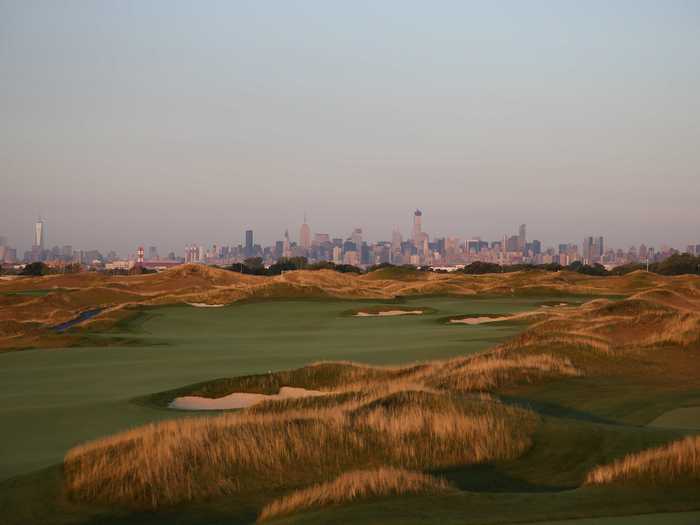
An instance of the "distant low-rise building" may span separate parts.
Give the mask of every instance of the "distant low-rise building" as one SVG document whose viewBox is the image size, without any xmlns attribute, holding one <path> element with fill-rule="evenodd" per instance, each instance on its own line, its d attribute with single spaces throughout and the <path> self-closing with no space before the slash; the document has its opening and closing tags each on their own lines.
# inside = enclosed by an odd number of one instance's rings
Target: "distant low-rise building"
<svg viewBox="0 0 700 525">
<path fill-rule="evenodd" d="M 132 260 L 117 260 L 105 263 L 105 270 L 111 271 L 116 270 L 130 270 L 136 263 Z"/>
</svg>

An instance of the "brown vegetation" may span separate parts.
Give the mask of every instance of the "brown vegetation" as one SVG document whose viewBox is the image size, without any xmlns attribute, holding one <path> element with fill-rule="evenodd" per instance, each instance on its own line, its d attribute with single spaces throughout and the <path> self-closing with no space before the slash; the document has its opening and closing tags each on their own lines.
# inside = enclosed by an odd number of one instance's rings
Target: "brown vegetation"
<svg viewBox="0 0 700 525">
<path fill-rule="evenodd" d="M 329 270 L 288 272 L 281 276 L 269 277 L 247 275 L 211 267 L 188 264 L 156 274 L 132 276 L 111 276 L 91 273 L 59 275 L 16 279 L 0 283 L 0 322 L 15 321 L 22 324 L 0 334 L 0 349 L 37 345 L 36 339 L 46 332 L 47 327 L 70 320 L 86 309 L 103 308 L 104 313 L 85 324 L 110 323 L 114 311 L 134 306 L 193 303 L 228 304 L 245 299 L 266 298 L 302 298 L 306 297 L 394 299 L 400 296 L 433 294 L 470 296 L 478 294 L 527 296 L 542 295 L 636 295 L 639 302 L 666 306 L 675 314 L 681 313 L 689 317 L 680 321 L 692 330 L 700 304 L 700 279 L 693 276 L 668 277 L 638 272 L 619 277 L 592 277 L 570 272 L 554 272 L 534 271 L 484 275 L 449 274 L 383 269 L 365 275 L 343 274 Z M 31 297 L 7 293 L 50 290 L 46 297 Z M 550 309 L 545 318 L 556 317 L 562 313 Z M 688 334 L 681 339 L 688 342 L 692 337 Z M 658 340 L 650 339 L 650 344 L 658 344 Z M 669 321 L 668 333 L 674 328 Z"/>
<path fill-rule="evenodd" d="M 271 403 L 268 411 L 261 404 L 256 410 L 211 417 L 171 421 L 150 425 L 74 448 L 66 455 L 64 469 L 68 492 L 75 498 L 150 507 L 230 493 L 305 486 L 319 479 L 328 479 L 348 470 L 383 465 L 422 470 L 519 457 L 529 446 L 537 418 L 530 411 L 505 405 L 487 397 L 466 398 L 445 394 L 403 390 L 385 396 L 378 391 L 355 395 L 332 407 L 322 400 L 317 408 L 310 399 L 298 401 L 303 408 L 290 403 L 282 412 Z"/>
<path fill-rule="evenodd" d="M 388 467 L 382 467 L 372 470 L 363 470 L 348 472 L 329 482 L 317 484 L 311 487 L 293 492 L 266 505 L 260 513 L 258 521 L 263 521 L 311 508 L 337 504 L 341 504 L 367 498 L 406 494 L 433 494 L 447 492 L 454 490 L 443 480 L 418 472 Z"/>
<path fill-rule="evenodd" d="M 671 485 L 676 483 L 700 482 L 700 436 L 685 438 L 666 445 L 626 456 L 608 465 L 597 467 L 587 475 L 586 484 L 597 485 L 615 483 L 626 483 L 650 485 Z"/>
<path fill-rule="evenodd" d="M 179 420 L 150 425 L 77 447 L 68 452 L 64 463 L 68 491 L 74 498 L 152 507 L 248 490 L 303 487 L 317 480 L 336 476 L 349 469 L 370 468 L 380 465 L 422 470 L 449 467 L 517 457 L 529 447 L 537 419 L 532 412 L 503 404 L 486 394 L 466 396 L 465 391 L 484 392 L 504 383 L 580 374 L 568 360 L 545 354 L 511 357 L 501 350 L 488 354 L 400 367 L 378 367 L 353 363 L 319 363 L 297 370 L 253 376 L 215 383 L 209 390 L 200 388 L 199 394 L 225 395 L 227 390 L 272 393 L 284 385 L 323 390 L 333 394 L 321 397 L 269 401 L 240 412 L 213 417 Z"/>
<path fill-rule="evenodd" d="M 582 375 L 581 371 L 574 367 L 569 359 L 547 354 L 515 355 L 509 356 L 503 350 L 479 356 L 456 358 L 443 365 L 438 372 L 429 377 L 428 382 L 440 388 L 459 391 L 491 391 L 503 385 L 511 385 L 522 382 L 531 382 L 549 377 L 575 376 Z"/>
<path fill-rule="evenodd" d="M 616 301 L 601 299 L 591 301 L 579 307 L 549 309 L 546 316 L 534 323 L 524 332 L 502 346 L 502 348 L 520 352 L 547 347 L 565 347 L 573 349 L 589 350 L 602 355 L 623 355 L 629 352 L 664 346 L 687 348 L 700 343 L 700 288 L 681 287 L 673 292 L 659 288 L 654 294 L 644 293 Z M 663 301 L 656 301 L 657 296 L 664 297 Z"/>
<path fill-rule="evenodd" d="M 380 367 L 351 363 L 325 362 L 290 371 L 219 380 L 158 395 L 157 404 L 167 404 L 174 396 L 191 395 L 218 397 L 234 392 L 276 393 L 283 385 L 327 392 L 323 397 L 268 401 L 237 413 L 157 423 L 76 447 L 65 456 L 64 469 L 68 492 L 73 498 L 143 507 L 156 507 L 220 495 L 265 490 L 301 490 L 268 506 L 260 519 L 315 505 L 343 502 L 343 492 L 351 498 L 429 489 L 432 481 L 407 473 L 392 486 L 384 468 L 426 470 L 517 458 L 529 448 L 538 419 L 532 412 L 498 402 L 489 395 L 517 385 L 590 374 L 593 361 L 600 371 L 633 355 L 663 346 L 689 348 L 700 343 L 700 279 L 663 277 L 639 272 L 622 277 L 595 278 L 563 272 L 558 274 L 527 273 L 486 276 L 407 274 L 391 281 L 387 275 L 358 276 L 328 272 L 295 272 L 274 278 L 244 276 L 233 284 L 215 270 L 186 267 L 179 272 L 193 272 L 199 291 L 181 295 L 172 290 L 163 296 L 153 291 L 152 304 L 195 297 L 197 302 L 223 301 L 230 297 L 289 296 L 322 293 L 332 297 L 388 297 L 409 293 L 510 293 L 623 293 L 631 297 L 621 300 L 597 299 L 580 306 L 549 308 L 534 316 L 525 332 L 494 350 L 483 354 L 405 366 Z M 698 438 L 691 438 L 671 445 L 633 455 L 589 473 L 588 484 L 641 480 L 663 483 L 698 478 Z M 166 277 L 176 284 L 181 276 L 172 273 Z M 360 468 L 364 472 L 342 475 Z M 203 282 L 216 283 L 209 290 Z"/>
</svg>

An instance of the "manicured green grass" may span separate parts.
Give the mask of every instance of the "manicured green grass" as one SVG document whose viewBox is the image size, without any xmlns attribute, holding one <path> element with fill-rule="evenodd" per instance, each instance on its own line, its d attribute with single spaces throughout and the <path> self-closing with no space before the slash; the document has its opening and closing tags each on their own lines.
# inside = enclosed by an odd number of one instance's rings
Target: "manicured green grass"
<svg viewBox="0 0 700 525">
<path fill-rule="evenodd" d="M 667 513 L 657 513 L 625 516 L 609 517 L 587 518 L 572 520 L 542 521 L 522 525 L 697 525 L 700 521 L 700 512 L 694 512 Z"/>
<path fill-rule="evenodd" d="M 16 291 L 2 292 L 2 295 L 13 296 L 20 296 L 39 297 L 43 297 L 56 290 L 24 290 L 22 291 Z"/>
<path fill-rule="evenodd" d="M 74 291 L 74 289 L 66 288 L 50 288 L 48 289 L 36 289 L 26 290 L 8 291 L 0 292 L 0 295 L 13 296 L 41 297 L 43 297 L 51 293 L 58 292 L 69 292 Z"/>
<path fill-rule="evenodd" d="M 95 341 L 95 346 L 52 350 L 31 350 L 0 355 L 0 420 L 7 431 L 0 432 L 0 479 L 15 476 L 0 482 L 0 520 L 3 524 L 160 524 L 201 525 L 253 523 L 261 506 L 282 493 L 243 492 L 232 496 L 148 512 L 102 507 L 68 501 L 63 490 L 60 462 L 65 451 L 76 443 L 152 421 L 191 415 L 166 409 L 148 395 L 197 383 L 208 392 L 225 391 L 243 381 L 234 377 L 300 367 L 313 361 L 347 359 L 379 364 L 398 364 L 455 356 L 483 350 L 523 330 L 525 324 L 444 325 L 444 318 L 534 310 L 552 297 L 470 299 L 421 297 L 400 302 L 403 308 L 431 307 L 426 315 L 363 319 L 349 317 L 343 313 L 359 305 L 343 301 L 267 301 L 214 309 L 179 306 L 144 309 L 121 321 L 108 333 L 89 333 L 85 341 Z M 700 507 L 697 487 L 647 488 L 618 486 L 580 487 L 587 471 L 596 465 L 679 438 L 693 429 L 671 427 L 687 417 L 671 411 L 666 429 L 645 425 L 675 408 L 700 404 L 697 381 L 678 381 L 657 372 L 654 363 L 631 366 L 635 359 L 605 357 L 612 373 L 518 385 L 505 392 L 504 400 L 536 409 L 541 417 L 531 450 L 518 459 L 436 472 L 461 490 L 451 495 L 399 497 L 358 502 L 293 515 L 273 523 L 324 524 L 409 524 L 413 523 L 458 524 L 537 523 L 553 525 L 687 525 L 700 522 Z M 600 360 L 600 355 L 572 348 L 571 359 Z M 655 359 L 669 360 L 680 355 L 672 351 L 656 350 Z M 682 369 L 695 358 L 687 351 Z M 369 307 L 386 304 L 367 301 L 359 304 Z M 137 397 L 150 399 L 141 405 L 131 401 Z M 122 341 L 121 346 L 103 346 L 112 341 Z M 587 518 L 573 523 L 554 520 Z"/>
<path fill-rule="evenodd" d="M 696 430 L 700 431 L 700 406 L 693 406 L 691 407 L 683 407 L 674 409 L 667 412 L 652 421 L 648 426 L 663 428 L 675 428 Z"/>
<path fill-rule="evenodd" d="M 588 488 L 552 493 L 524 493 L 486 494 L 463 492 L 451 495 L 401 497 L 365 502 L 339 507 L 331 507 L 268 522 L 272 524 L 318 525 L 332 523 L 353 524 L 412 525 L 417 524 L 482 525 L 533 522 L 596 517 L 619 517 L 617 522 L 611 521 L 615 525 L 638 525 L 637 517 L 641 514 L 654 513 L 658 514 L 645 522 L 655 525 L 664 525 L 674 521 L 665 521 L 666 512 L 684 512 L 698 509 L 697 492 L 695 488 L 675 491 L 672 503 L 664 490 L 648 490 L 614 488 L 596 489 Z M 687 520 L 688 514 L 676 518 L 681 523 L 698 523 Z M 697 517 L 700 513 L 695 512 L 689 516 Z M 572 521 L 569 525 L 579 525 L 577 521 Z M 607 525 L 603 520 L 599 525 Z"/>
<path fill-rule="evenodd" d="M 83 441 L 106 435 L 151 421 L 186 416 L 182 413 L 135 405 L 129 401 L 136 397 L 223 377 L 231 377 L 299 367 L 317 360 L 352 360 L 380 364 L 398 364 L 461 355 L 486 349 L 518 332 L 523 326 L 443 326 L 435 322 L 437 317 L 485 312 L 504 313 L 534 309 L 542 299 L 499 299 L 422 298 L 403 301 L 402 306 L 428 306 L 436 312 L 420 316 L 362 319 L 341 315 L 350 308 L 358 306 L 358 302 L 338 301 L 261 301 L 221 308 L 200 308 L 176 306 L 145 309 L 118 324 L 109 334 L 91 333 L 85 342 L 94 341 L 95 346 L 15 352 L 0 355 L 0 418 L 3 428 L 11 428 L 13 432 L 0 432 L 0 479 L 45 467 L 60 461 L 69 448 Z M 112 339 L 129 341 L 121 346 L 103 346 Z M 370 307 L 381 303 L 364 301 L 359 304 Z"/>
<path fill-rule="evenodd" d="M 675 487 L 671 493 L 660 488 L 598 487 L 578 488 L 587 469 L 599 462 L 604 462 L 629 452 L 675 439 L 680 434 L 674 431 L 605 424 L 546 417 L 538 429 L 532 450 L 520 459 L 432 473 L 445 477 L 462 491 L 451 495 L 401 497 L 357 502 L 351 505 L 335 506 L 299 514 L 273 522 L 311 524 L 338 523 L 391 523 L 468 524 L 476 525 L 598 516 L 613 516 L 698 510 L 697 487 Z M 0 509 L 10 509 L 8 525 L 29 523 L 76 524 L 161 524 L 172 523 L 196 525 L 253 523 L 259 507 L 277 494 L 252 491 L 193 504 L 186 504 L 151 512 L 137 511 L 72 502 L 64 496 L 60 466 L 51 468 L 0 483 Z M 675 523 L 663 520 L 665 514 L 654 517 L 650 524 Z M 610 525 L 638 522 L 634 521 L 611 521 Z M 694 522 L 677 521 L 682 524 Z"/>
</svg>

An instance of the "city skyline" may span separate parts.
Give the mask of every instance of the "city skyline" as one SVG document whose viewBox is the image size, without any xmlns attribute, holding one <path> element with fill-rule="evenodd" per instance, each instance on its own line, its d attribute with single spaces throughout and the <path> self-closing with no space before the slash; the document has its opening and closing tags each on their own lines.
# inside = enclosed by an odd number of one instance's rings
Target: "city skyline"
<svg viewBox="0 0 700 525">
<path fill-rule="evenodd" d="M 194 3 L 148 2 L 41 3 L 0 1 L 0 67 L 3 73 L 0 132 L 0 230 L 22 251 L 31 248 L 31 225 L 38 215 L 49 218 L 48 238 L 96 248 L 131 249 L 135 238 L 175 250 L 187 239 L 207 243 L 236 241 L 250 227 L 263 242 L 274 242 L 287 227 L 296 238 L 302 211 L 328 231 L 345 232 L 361 226 L 367 238 L 384 239 L 407 208 L 418 206 L 430 211 L 430 231 L 436 234 L 495 238 L 524 221 L 547 243 L 579 239 L 598 231 L 616 245 L 665 242 L 678 247 L 695 240 L 700 189 L 699 164 L 700 6 L 693 2 L 586 2 L 585 9 L 576 2 L 443 3 L 442 8 L 413 2 L 351 3 L 310 2 L 273 6 L 257 2 L 211 3 L 202 9 Z M 411 226 L 400 219 L 404 236 Z"/>
<path fill-rule="evenodd" d="M 246 226 L 241 228 L 239 240 L 232 236 L 228 238 L 208 239 L 204 240 L 205 235 L 201 235 L 196 239 L 185 239 L 171 246 L 156 242 L 151 239 L 146 242 L 140 237 L 135 243 L 133 239 L 122 249 L 105 238 L 100 246 L 87 245 L 64 239 L 47 239 L 47 221 L 40 216 L 32 224 L 32 243 L 15 242 L 9 235 L 1 235 L 4 244 L 15 249 L 18 254 L 29 252 L 38 246 L 43 250 L 66 246 L 75 247 L 80 246 L 83 250 L 114 251 L 122 255 L 133 255 L 136 245 L 147 245 L 164 253 L 174 252 L 181 255 L 186 246 L 241 245 L 244 249 L 246 254 L 250 256 L 253 244 L 271 246 L 288 236 L 290 241 L 307 249 L 311 246 L 314 236 L 323 235 L 333 238 L 350 238 L 354 231 L 364 232 L 364 227 L 358 226 L 346 229 L 351 233 L 336 232 L 322 226 L 316 231 L 309 223 L 306 211 L 298 226 L 286 227 L 277 237 L 261 238 L 254 227 Z M 421 209 L 416 208 L 409 223 L 403 228 L 395 221 L 384 236 L 375 238 L 365 234 L 362 239 L 373 243 L 392 242 L 396 233 L 400 234 L 402 239 L 411 239 L 415 244 L 417 236 L 426 235 L 431 241 L 437 238 L 452 238 L 464 242 L 476 239 L 501 240 L 504 235 L 510 235 L 508 230 L 493 236 L 477 234 L 469 235 L 430 233 L 423 229 Z M 606 235 L 598 236 L 607 238 L 606 243 L 622 249 L 643 245 L 674 249 L 683 252 L 687 246 L 696 244 L 700 238 L 693 238 L 677 244 L 666 241 L 655 242 L 642 236 L 642 242 L 616 242 Z M 584 249 L 585 240 L 590 237 L 590 230 L 585 235 L 577 238 L 572 236 L 550 240 L 537 239 L 545 247 L 555 247 L 564 243 L 579 244 L 580 239 L 585 239 L 580 248 Z M 526 223 L 521 223 L 516 234 L 518 241 L 518 249 L 523 250 L 522 239 L 525 235 Z M 296 231 L 298 235 L 289 235 L 289 230 Z"/>
<path fill-rule="evenodd" d="M 111 248 L 106 254 L 99 251 L 69 244 L 51 244 L 45 241 L 46 221 L 40 217 L 34 222 L 33 247 L 22 255 L 4 236 L 0 236 L 0 262 L 10 265 L 40 261 L 59 267 L 76 263 L 95 269 L 126 270 L 137 264 L 162 269 L 183 263 L 201 263 L 224 266 L 258 258 L 266 267 L 284 258 L 302 257 L 313 263 L 326 261 L 365 268 L 379 264 L 423 266 L 454 269 L 478 261 L 498 264 L 504 266 L 521 264 L 538 265 L 557 264 L 565 267 L 577 261 L 586 264 L 602 264 L 609 268 L 631 263 L 659 262 L 675 253 L 700 254 L 700 245 L 693 242 L 680 248 L 662 244 L 658 246 L 644 243 L 623 247 L 611 245 L 602 235 L 586 236 L 581 243 L 567 241 L 549 245 L 536 238 L 528 237 L 528 226 L 522 222 L 512 236 L 508 231 L 498 238 L 443 236 L 435 236 L 423 228 L 423 211 L 417 207 L 412 214 L 412 222 L 409 234 L 405 238 L 397 225 L 393 228 L 390 239 L 370 239 L 364 235 L 362 228 L 354 228 L 347 236 L 336 232 L 314 231 L 308 223 L 305 212 L 296 240 L 286 228 L 282 238 L 266 244 L 255 237 L 254 229 L 246 229 L 241 243 L 218 241 L 207 245 L 197 242 L 187 242 L 182 249 L 162 250 L 156 245 L 139 243 L 135 250 L 118 253 Z"/>
</svg>

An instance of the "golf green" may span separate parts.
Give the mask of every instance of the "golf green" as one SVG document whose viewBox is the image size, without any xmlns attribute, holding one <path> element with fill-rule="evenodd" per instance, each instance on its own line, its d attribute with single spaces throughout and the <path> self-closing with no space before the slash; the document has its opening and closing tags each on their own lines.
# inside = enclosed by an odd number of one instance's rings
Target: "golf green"
<svg viewBox="0 0 700 525">
<path fill-rule="evenodd" d="M 199 308 L 187 306 L 172 306 L 149 309 L 109 333 L 110 337 L 128 337 L 129 345 L 82 347 L 14 352 L 0 355 L 0 414 L 5 432 L 0 433 L 0 479 L 26 473 L 60 462 L 65 452 L 78 443 L 156 420 L 189 416 L 171 410 L 143 407 L 129 402 L 134 397 L 211 379 L 298 367 L 319 360 L 351 360 L 379 364 L 391 364 L 450 357 L 483 350 L 517 333 L 524 326 L 516 323 L 498 323 L 474 326 L 450 325 L 440 321 L 445 317 L 472 314 L 497 314 L 530 310 L 551 298 L 514 298 L 476 299 L 423 297 L 404 301 L 401 306 L 431 308 L 426 315 L 356 318 L 345 313 L 359 306 L 378 306 L 378 302 L 320 301 L 273 301 L 242 304 L 221 308 Z"/>
</svg>

